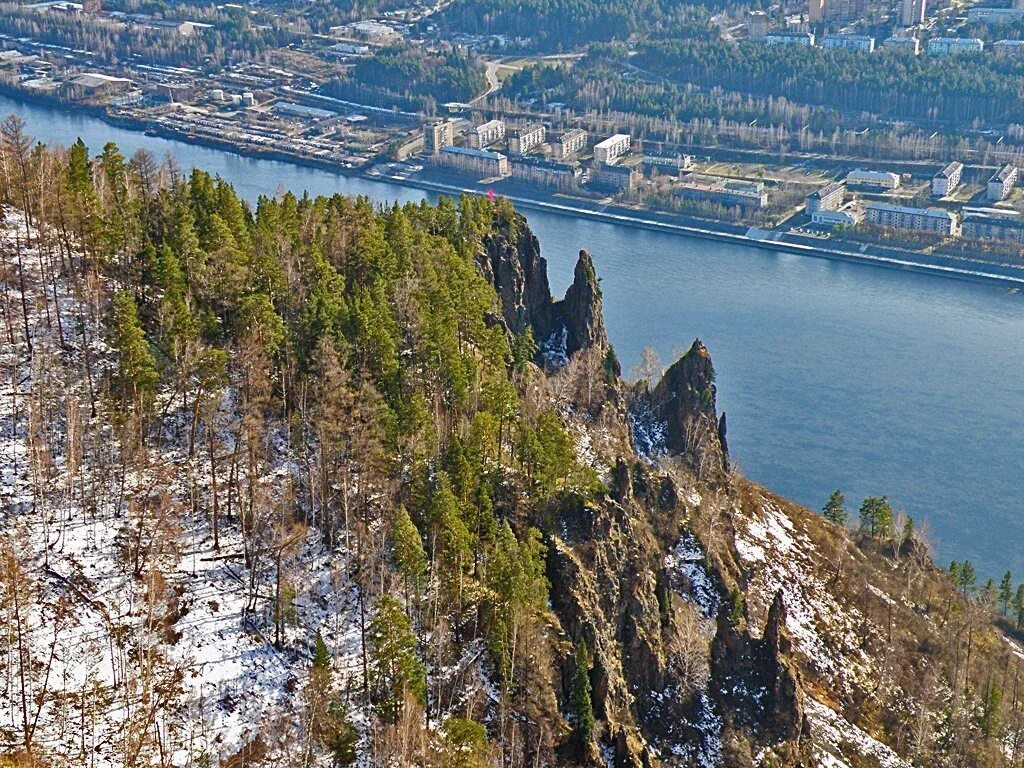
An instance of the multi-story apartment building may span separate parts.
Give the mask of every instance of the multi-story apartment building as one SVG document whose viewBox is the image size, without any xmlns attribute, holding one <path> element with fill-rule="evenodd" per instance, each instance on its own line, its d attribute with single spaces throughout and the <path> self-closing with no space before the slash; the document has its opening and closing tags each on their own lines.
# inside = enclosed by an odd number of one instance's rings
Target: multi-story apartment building
<svg viewBox="0 0 1024 768">
<path fill-rule="evenodd" d="M 926 0 L 902 0 L 901 7 L 901 18 L 903 27 L 914 27 L 923 25 L 925 20 L 926 12 Z"/>
<path fill-rule="evenodd" d="M 982 7 L 977 7 L 968 8 L 967 15 L 968 23 L 1001 24 L 1009 24 L 1018 22 L 1024 19 L 1024 8 Z"/>
<path fill-rule="evenodd" d="M 963 164 L 955 161 L 949 163 L 933 177 L 931 184 L 931 195 L 937 197 L 944 197 L 950 194 L 960 185 L 962 176 Z"/>
<path fill-rule="evenodd" d="M 470 128 L 468 136 L 470 147 L 478 149 L 482 149 L 504 140 L 506 132 L 506 126 L 503 120 L 492 120 Z"/>
<path fill-rule="evenodd" d="M 556 159 L 563 160 L 572 157 L 581 151 L 586 147 L 588 139 L 588 133 L 581 129 L 570 129 L 557 137 L 552 143 L 552 150 Z"/>
<path fill-rule="evenodd" d="M 427 122 L 424 126 L 424 152 L 429 155 L 437 155 L 443 148 L 452 146 L 454 142 L 454 125 L 452 121 L 445 119 L 435 119 Z"/>
<path fill-rule="evenodd" d="M 847 176 L 846 181 L 848 185 L 857 187 L 890 190 L 894 190 L 900 187 L 901 183 L 901 178 L 897 173 L 866 170 L 858 169 L 850 172 Z"/>
<path fill-rule="evenodd" d="M 819 211 L 836 211 L 843 205 L 846 189 L 844 182 L 832 182 L 808 195 L 805 202 L 805 211 L 808 215 L 812 215 Z"/>
<path fill-rule="evenodd" d="M 524 128 L 508 129 L 508 148 L 511 153 L 525 155 L 544 143 L 546 132 L 545 127 L 540 124 L 532 124 Z"/>
<path fill-rule="evenodd" d="M 591 183 L 604 188 L 618 191 L 635 189 L 642 175 L 635 167 L 620 165 L 599 164 L 593 171 L 590 178 Z"/>
<path fill-rule="evenodd" d="M 822 38 L 820 46 L 824 49 L 842 49 L 857 50 L 867 52 L 873 52 L 875 49 L 875 38 L 864 35 L 842 34 L 831 34 Z"/>
<path fill-rule="evenodd" d="M 595 161 L 599 164 L 612 164 L 622 157 L 629 153 L 631 146 L 631 138 L 629 134 L 616 134 L 597 143 L 594 147 L 594 155 Z"/>
<path fill-rule="evenodd" d="M 1012 165 L 1006 165 L 997 171 L 989 180 L 987 186 L 987 199 L 991 202 L 999 202 L 1006 198 L 1016 183 L 1018 176 L 1018 169 Z"/>
<path fill-rule="evenodd" d="M 461 147 L 449 146 L 443 148 L 434 158 L 437 163 L 457 171 L 484 178 L 508 176 L 510 171 L 508 158 L 503 154 L 490 151 Z"/>
<path fill-rule="evenodd" d="M 867 0 L 811 0 L 819 6 L 815 9 L 809 8 L 809 16 L 816 12 L 817 19 L 821 21 L 833 22 L 846 21 L 861 18 L 865 15 L 867 7 Z"/>
<path fill-rule="evenodd" d="M 1017 213 L 993 209 L 983 209 L 977 210 L 965 209 L 963 216 L 962 235 L 965 239 L 1010 242 L 1024 246 L 1024 220 Z"/>
<path fill-rule="evenodd" d="M 795 45 L 800 46 L 813 47 L 815 42 L 815 37 L 813 33 L 807 32 L 773 32 L 766 35 L 764 39 L 767 46 L 782 46 Z"/>
<path fill-rule="evenodd" d="M 941 56 L 971 55 L 981 53 L 984 48 L 984 42 L 977 38 L 962 38 L 938 37 L 927 41 L 927 52 L 932 55 Z"/>
<path fill-rule="evenodd" d="M 949 211 L 937 208 L 920 208 L 892 205 L 881 203 L 868 203 L 866 207 L 865 220 L 869 224 L 890 229 L 937 234 L 944 236 L 954 236 L 959 234 L 959 226 L 957 216 Z"/>
<path fill-rule="evenodd" d="M 728 206 L 738 206 L 746 208 L 765 208 L 768 204 L 768 196 L 763 183 L 694 174 L 682 178 L 680 184 L 672 193 L 683 199 L 712 202 Z"/>
<path fill-rule="evenodd" d="M 882 45 L 883 49 L 901 53 L 916 55 L 920 54 L 920 42 L 916 37 L 912 37 L 900 35 L 894 35 L 883 41 Z"/>
<path fill-rule="evenodd" d="M 1024 56 L 1024 40 L 1013 40 L 1007 39 L 996 41 L 992 46 L 996 56 L 1001 58 L 1008 57 L 1013 57 Z"/>
<path fill-rule="evenodd" d="M 582 170 L 579 166 L 566 163 L 550 161 L 539 158 L 521 157 L 511 163 L 511 176 L 515 179 L 537 185 L 553 187 L 561 191 L 578 187 L 582 178 Z"/>
</svg>

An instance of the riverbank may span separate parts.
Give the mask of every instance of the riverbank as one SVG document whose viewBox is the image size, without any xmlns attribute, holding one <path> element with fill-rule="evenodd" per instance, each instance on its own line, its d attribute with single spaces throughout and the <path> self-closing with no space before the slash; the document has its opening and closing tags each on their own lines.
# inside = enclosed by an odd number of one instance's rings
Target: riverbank
<svg viewBox="0 0 1024 768">
<path fill-rule="evenodd" d="M 497 192 L 522 208 L 538 210 L 629 227 L 735 244 L 746 247 L 820 258 L 874 265 L 891 269 L 908 270 L 972 281 L 1000 284 L 1024 289 L 1024 266 L 919 253 L 891 248 L 853 243 L 838 245 L 834 239 L 827 240 L 741 226 L 709 220 L 695 220 L 652 211 L 641 212 L 624 207 L 594 203 L 578 198 L 556 197 L 546 200 L 502 190 Z M 429 178 L 416 174 L 399 177 L 380 177 L 392 183 L 402 184 L 441 194 L 469 194 L 479 196 L 488 195 L 492 189 Z"/>
<path fill-rule="evenodd" d="M 432 178 L 425 172 L 392 176 L 369 172 L 378 166 L 373 163 L 358 167 L 346 167 L 333 162 L 263 147 L 244 147 L 225 139 L 186 133 L 170 127 L 92 106 L 76 104 L 1 86 L 0 92 L 16 101 L 87 114 L 115 127 L 227 152 L 244 158 L 272 160 L 330 172 L 346 178 L 364 178 L 440 194 L 486 195 L 492 190 L 524 208 L 611 224 L 739 245 L 745 247 L 919 272 L 958 279 L 1007 285 L 1014 288 L 1024 288 L 1024 266 L 993 261 L 923 253 L 870 244 L 854 243 L 754 228 L 728 223 L 651 210 L 639 210 L 572 197 L 545 194 L 542 190 L 524 190 L 500 181 L 489 187 L 454 178 Z"/>
</svg>

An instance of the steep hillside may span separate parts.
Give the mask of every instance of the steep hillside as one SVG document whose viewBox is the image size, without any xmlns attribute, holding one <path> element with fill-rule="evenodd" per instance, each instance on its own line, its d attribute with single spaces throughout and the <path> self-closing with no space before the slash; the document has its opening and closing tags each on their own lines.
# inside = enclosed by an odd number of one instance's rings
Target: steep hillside
<svg viewBox="0 0 1024 768">
<path fill-rule="evenodd" d="M 524 219 L 502 200 L 376 209 L 364 200 L 283 197 L 248 207 L 224 183 L 196 171 L 187 179 L 143 155 L 124 159 L 111 144 L 94 159 L 83 148 L 35 152 L 15 141 L 0 154 L 2 344 L 0 348 L 0 610 L 4 616 L 0 766 L 500 766 L 1019 766 L 1018 648 L 997 630 L 992 608 L 965 598 L 932 563 L 919 531 L 881 536 L 840 528 L 740 477 L 729 459 L 725 415 L 717 413 L 712 356 L 698 340 L 657 379 L 626 385 L 605 332 L 598 269 L 583 250 L 565 297 L 552 298 L 540 247 Z"/>
</svg>

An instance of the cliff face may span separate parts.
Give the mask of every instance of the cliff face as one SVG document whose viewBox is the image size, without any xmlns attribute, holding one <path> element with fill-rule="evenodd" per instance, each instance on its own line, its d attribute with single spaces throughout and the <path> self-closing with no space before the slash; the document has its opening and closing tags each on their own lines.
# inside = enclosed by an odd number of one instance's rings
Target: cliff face
<svg viewBox="0 0 1024 768">
<path fill-rule="evenodd" d="M 509 328 L 531 327 L 540 342 L 556 338 L 560 358 L 544 342 L 538 354 L 545 384 L 568 425 L 586 447 L 586 459 L 607 483 L 609 494 L 591 502 L 569 496 L 538 520 L 547 544 L 552 606 L 564 638 L 559 699 L 565 707 L 573 669 L 568 650 L 582 637 L 590 650 L 594 711 L 598 722 L 593 743 L 566 752 L 566 762 L 622 768 L 660 765 L 739 768 L 830 765 L 907 768 L 915 752 L 908 745 L 935 722 L 956 683 L 937 682 L 964 676 L 963 652 L 948 643 L 950 606 L 964 604 L 947 579 L 912 547 L 889 549 L 864 541 L 733 473 L 729 460 L 725 416 L 717 413 L 714 369 L 709 351 L 699 340 L 655 382 L 628 387 L 615 376 L 601 389 L 592 386 L 596 362 L 608 359 L 599 287 L 590 255 L 581 251 L 573 284 L 562 301 L 549 299 L 546 268 L 535 239 L 521 231 L 514 248 L 490 241 L 487 256 Z M 988 628 L 984 644 L 972 641 L 972 650 L 1005 665 L 1011 650 Z M 927 765 L 969 765 L 940 746 L 931 750 Z M 983 691 L 986 683 L 975 670 L 972 685 Z M 938 604 L 947 605 L 945 617 L 932 616 Z"/>
<path fill-rule="evenodd" d="M 547 374 L 549 388 L 562 393 L 563 409 L 607 463 L 610 494 L 598 502 L 565 501 L 545 527 L 549 548 L 548 568 L 553 607 L 568 637 L 585 640 L 593 655 L 594 708 L 603 730 L 599 742 L 614 755 L 615 766 L 646 766 L 658 763 L 722 765 L 725 733 L 746 745 L 759 741 L 775 744 L 797 742 L 804 729 L 799 680 L 790 660 L 781 601 L 760 640 L 730 620 L 727 596 L 735 581 L 736 565 L 727 554 L 719 569 L 705 567 L 716 560 L 687 528 L 701 513 L 702 497 L 695 487 L 683 489 L 669 475 L 639 459 L 632 444 L 617 363 L 611 371 L 598 280 L 591 255 L 581 250 L 570 289 L 560 302 L 550 298 L 545 265 L 536 240 L 522 222 L 517 227 L 506 224 L 487 242 L 479 261 L 501 297 L 504 325 L 517 334 L 530 327 L 539 343 L 537 362 Z M 723 421 L 716 413 L 714 371 L 708 351 L 698 340 L 655 386 L 640 393 L 652 418 L 664 424 L 664 451 L 721 486 L 729 476 Z M 716 692 L 727 684 L 771 693 L 756 705 Z M 567 692 L 572 665 L 565 662 L 562 689 Z M 594 393 L 595 375 L 613 382 Z M 721 716 L 733 705 L 743 708 L 743 716 Z M 587 762 L 595 756 L 584 749 L 577 757 Z M 608 434 L 626 434 L 626 440 L 609 440 Z M 781 753 L 799 756 L 797 745 Z"/>
<path fill-rule="evenodd" d="M 554 371 L 564 367 L 574 355 L 586 351 L 607 352 L 609 346 L 604 325 L 600 289 L 592 257 L 581 249 L 574 273 L 574 280 L 562 300 L 555 300 L 551 295 L 545 259 L 540 255 L 539 242 L 522 217 L 516 216 L 510 220 L 502 220 L 486 239 L 478 263 L 482 271 L 495 288 L 501 300 L 503 322 L 512 333 L 522 334 L 529 328 L 538 347 L 536 361 L 545 370 Z"/>
<path fill-rule="evenodd" d="M 665 446 L 670 454 L 685 457 L 701 477 L 724 477 L 729 468 L 725 436 L 726 423 L 724 413 L 719 417 L 717 413 L 715 373 L 710 353 L 700 340 L 696 339 L 686 354 L 670 366 L 651 391 L 641 393 L 640 397 L 647 398 L 653 418 L 665 424 Z"/>
</svg>

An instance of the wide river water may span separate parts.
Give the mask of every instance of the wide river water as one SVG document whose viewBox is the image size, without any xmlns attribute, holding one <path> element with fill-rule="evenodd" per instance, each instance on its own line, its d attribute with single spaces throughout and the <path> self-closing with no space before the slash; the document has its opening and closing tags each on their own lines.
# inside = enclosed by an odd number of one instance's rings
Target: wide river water
<svg viewBox="0 0 1024 768">
<path fill-rule="evenodd" d="M 982 574 L 1024 574 L 1024 297 L 1005 288 L 876 267 L 786 254 L 588 221 L 569 216 L 527 211 L 548 262 L 556 294 L 568 287 L 579 248 L 590 249 L 602 281 L 608 331 L 627 372 L 647 345 L 656 347 L 666 359 L 699 336 L 711 350 L 718 373 L 719 406 L 728 413 L 730 451 L 747 476 L 805 505 L 819 509 L 833 488 L 843 488 L 853 516 L 863 496 L 883 493 L 918 520 L 929 521 L 940 559 L 972 559 Z M 230 180 L 249 200 L 284 189 L 365 194 L 380 202 L 418 200 L 425 194 L 412 188 L 352 178 L 282 162 L 259 160 L 115 128 L 96 118 L 0 97 L 0 118 L 15 111 L 40 142 L 68 144 L 80 136 L 94 153 L 112 139 L 128 154 L 142 147 L 160 157 L 169 151 L 183 168 L 199 167 Z"/>
</svg>

